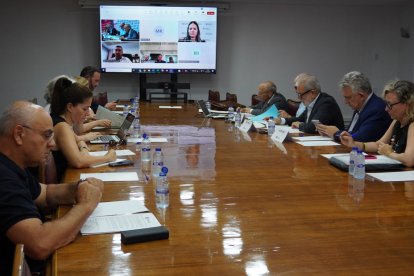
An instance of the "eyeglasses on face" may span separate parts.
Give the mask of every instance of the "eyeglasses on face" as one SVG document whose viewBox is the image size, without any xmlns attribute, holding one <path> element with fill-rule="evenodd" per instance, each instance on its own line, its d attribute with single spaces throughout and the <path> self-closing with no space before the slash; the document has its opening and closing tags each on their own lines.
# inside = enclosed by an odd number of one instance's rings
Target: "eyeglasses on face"
<svg viewBox="0 0 414 276">
<path fill-rule="evenodd" d="M 310 89 L 302 93 L 296 92 L 297 96 L 300 98 L 304 96 L 306 94 L 312 91 L 314 89 Z M 296 87 L 295 88 L 296 90 Z"/>
<path fill-rule="evenodd" d="M 393 106 L 402 103 L 399 101 L 394 103 L 390 103 L 386 101 L 385 100 L 386 107 L 390 110 L 392 110 Z"/>
<path fill-rule="evenodd" d="M 44 139 L 48 142 L 49 142 L 53 139 L 54 135 L 54 133 L 52 129 L 42 130 L 37 129 L 24 125 L 21 126 L 27 129 L 31 130 L 38 133 L 43 136 Z"/>
</svg>

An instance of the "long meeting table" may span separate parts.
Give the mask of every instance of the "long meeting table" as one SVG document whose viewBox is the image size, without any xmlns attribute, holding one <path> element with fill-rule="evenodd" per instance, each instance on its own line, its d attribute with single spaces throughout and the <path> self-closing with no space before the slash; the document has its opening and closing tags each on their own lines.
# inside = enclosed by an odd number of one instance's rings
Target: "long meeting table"
<svg viewBox="0 0 414 276">
<path fill-rule="evenodd" d="M 200 117 L 196 106 L 190 103 L 181 105 L 183 109 L 160 109 L 157 103 L 141 103 L 141 120 L 143 127 L 154 137 L 158 135 L 168 138 L 168 143 L 152 144 L 152 148 L 160 146 L 164 152 L 170 186 L 170 206 L 165 211 L 157 210 L 155 203 L 154 182 L 142 178 L 139 155 L 129 158 L 135 161 L 135 166 L 112 168 L 107 166 L 80 170 L 70 169 L 66 172 L 65 181 L 78 181 L 81 172 L 136 171 L 140 174 L 140 181 L 105 183 L 105 190 L 102 201 L 137 200 L 143 203 L 170 232 L 169 239 L 128 245 L 121 244 L 120 233 L 84 236 L 79 235 L 73 243 L 56 251 L 53 257 L 53 274 L 58 276 L 71 275 L 288 275 L 406 275 L 414 272 L 414 182 L 393 182 L 386 183 L 366 178 L 365 181 L 356 181 L 345 172 L 334 167 L 320 154 L 349 152 L 344 146 L 305 147 L 289 140 L 277 146 L 266 135 L 255 132 L 244 134 L 222 120 L 214 120 Z M 60 207 L 59 215 L 64 214 L 71 207 Z M 127 144 L 128 149 L 135 150 L 135 144 Z M 100 146 L 95 146 L 95 150 L 101 150 Z"/>
</svg>

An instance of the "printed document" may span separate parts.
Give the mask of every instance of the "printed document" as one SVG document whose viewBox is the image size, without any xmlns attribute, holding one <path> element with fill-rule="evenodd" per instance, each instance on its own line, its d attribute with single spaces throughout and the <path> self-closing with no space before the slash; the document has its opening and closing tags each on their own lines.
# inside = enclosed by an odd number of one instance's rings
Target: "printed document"
<svg viewBox="0 0 414 276">
<path fill-rule="evenodd" d="M 367 173 L 367 175 L 374 178 L 384 182 L 388 182 L 407 181 L 414 181 L 414 171 L 400 171 L 398 172 L 394 172 L 374 173 Z"/>
<path fill-rule="evenodd" d="M 139 180 L 136 172 L 113 172 L 109 173 L 81 173 L 80 176 L 81 180 L 83 178 L 93 177 L 101 180 L 105 182 L 120 182 L 137 181 Z"/>
<path fill-rule="evenodd" d="M 136 154 L 130 150 L 116 150 L 116 156 L 133 156 Z M 89 152 L 89 155 L 94 156 L 104 156 L 109 151 L 96 151 L 92 152 Z"/>
</svg>

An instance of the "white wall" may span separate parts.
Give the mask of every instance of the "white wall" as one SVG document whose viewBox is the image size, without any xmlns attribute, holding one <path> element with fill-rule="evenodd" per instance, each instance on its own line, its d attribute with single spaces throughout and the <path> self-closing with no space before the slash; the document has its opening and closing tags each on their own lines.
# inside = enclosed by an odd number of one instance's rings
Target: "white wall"
<svg viewBox="0 0 414 276">
<path fill-rule="evenodd" d="M 219 14 L 218 35 L 218 75 L 187 75 L 179 76 L 180 82 L 191 82 L 192 88 L 190 98 L 195 99 L 207 98 L 208 89 L 220 90 L 223 98 L 226 91 L 238 93 L 239 102 L 249 105 L 251 96 L 259 82 L 267 80 L 275 81 L 280 92 L 284 93 L 287 98 L 295 98 L 292 87 L 292 80 L 299 72 L 308 72 L 317 76 L 321 83 L 323 90 L 336 96 L 339 103 L 343 104 L 337 88 L 337 82 L 343 74 L 351 70 L 359 70 L 365 72 L 370 78 L 376 91 L 380 91 L 387 80 L 397 77 L 414 79 L 413 36 L 409 40 L 400 38 L 399 31 L 401 24 L 409 24 L 414 32 L 412 15 L 414 8 L 410 5 L 411 12 L 400 7 L 314 6 L 306 6 L 233 3 L 230 12 Z M 75 0 L 51 0 L 29 1 L 16 0 L 4 5 L 0 12 L 6 31 L 0 44 L 2 55 L 2 65 L 0 71 L 2 90 L 1 110 L 17 99 L 28 99 L 36 96 L 41 100 L 46 82 L 51 78 L 60 74 L 78 75 L 84 65 L 99 65 L 98 9 L 81 9 Z M 132 74 L 103 74 L 99 91 L 108 91 L 112 99 L 129 97 L 138 92 L 139 76 Z M 168 79 L 166 75 L 149 76 L 149 81 L 160 81 Z M 349 117 L 351 113 L 349 108 L 343 107 L 344 117 Z"/>
</svg>

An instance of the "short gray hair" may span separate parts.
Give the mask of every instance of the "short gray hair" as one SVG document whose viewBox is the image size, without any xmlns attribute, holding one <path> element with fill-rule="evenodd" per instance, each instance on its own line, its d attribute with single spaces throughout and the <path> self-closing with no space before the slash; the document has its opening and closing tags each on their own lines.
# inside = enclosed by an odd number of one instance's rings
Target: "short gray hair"
<svg viewBox="0 0 414 276">
<path fill-rule="evenodd" d="M 17 101 L 7 108 L 2 114 L 0 118 L 0 136 L 4 137 L 8 135 L 16 125 L 30 125 L 31 121 L 36 117 L 34 116 L 37 111 L 41 107 L 32 103 L 24 101 Z"/>
<path fill-rule="evenodd" d="M 47 83 L 46 88 L 44 94 L 44 98 L 49 105 L 51 102 L 52 97 L 54 89 L 55 84 L 57 80 L 64 77 L 65 78 L 71 79 L 69 76 L 65 75 L 61 75 L 57 76 L 52 79 Z"/>
<path fill-rule="evenodd" d="M 369 80 L 363 73 L 356 71 L 351 71 L 343 76 L 343 77 L 339 82 L 339 84 L 338 84 L 341 89 L 345 87 L 350 87 L 353 93 L 360 91 L 367 94 L 371 94 L 372 90 L 372 88 Z"/>
<path fill-rule="evenodd" d="M 313 89 L 317 91 L 319 94 L 321 91 L 321 89 L 320 84 L 318 80 L 315 76 L 305 73 L 302 73 L 298 75 L 294 80 L 296 86 L 301 85 L 303 85 L 305 90 L 309 90 Z"/>
</svg>

